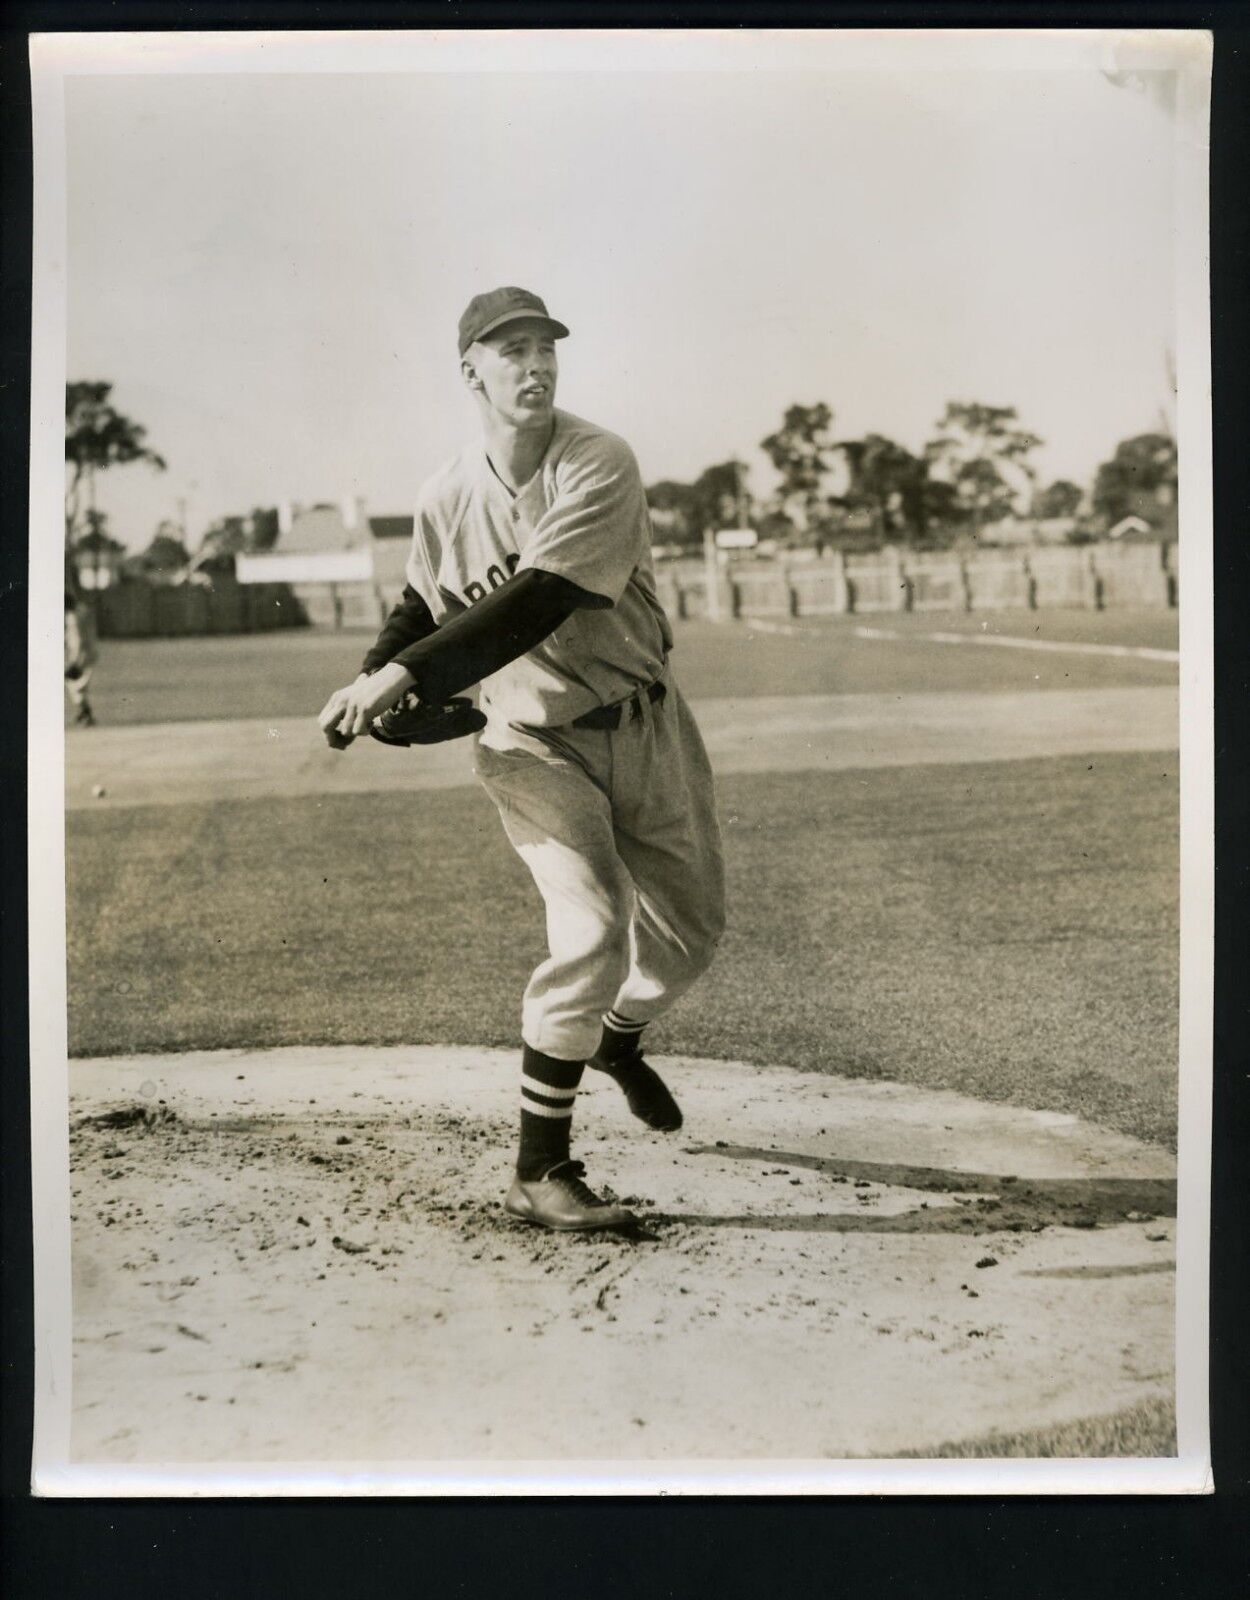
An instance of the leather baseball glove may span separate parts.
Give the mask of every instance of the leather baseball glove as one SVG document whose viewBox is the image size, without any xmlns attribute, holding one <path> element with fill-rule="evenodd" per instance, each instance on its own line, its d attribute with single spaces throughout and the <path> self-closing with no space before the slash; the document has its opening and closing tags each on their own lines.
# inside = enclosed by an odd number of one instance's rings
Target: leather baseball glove
<svg viewBox="0 0 1250 1600">
<path fill-rule="evenodd" d="M 374 720 L 369 729 L 370 736 L 383 744 L 400 747 L 434 744 L 467 736 L 479 731 L 486 726 L 486 716 L 466 697 L 456 697 L 443 704 L 423 703 L 416 693 L 410 691 L 393 707 Z"/>
<path fill-rule="evenodd" d="M 466 697 L 456 697 L 441 705 L 422 702 L 414 691 L 410 691 L 394 706 L 374 720 L 368 731 L 371 737 L 384 744 L 396 747 L 434 744 L 467 736 L 485 727 L 487 717 Z M 353 739 L 328 728 L 324 735 L 333 749 L 346 749 Z"/>
</svg>

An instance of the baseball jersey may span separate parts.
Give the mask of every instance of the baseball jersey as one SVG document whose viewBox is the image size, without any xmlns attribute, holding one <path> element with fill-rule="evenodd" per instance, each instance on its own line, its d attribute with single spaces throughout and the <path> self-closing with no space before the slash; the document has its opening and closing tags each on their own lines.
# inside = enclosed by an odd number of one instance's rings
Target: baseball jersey
<svg viewBox="0 0 1250 1600">
<path fill-rule="evenodd" d="M 650 520 L 640 473 L 630 447 L 617 436 L 558 409 L 551 443 L 536 474 L 514 495 L 493 470 L 483 442 L 469 446 L 425 483 L 418 500 L 407 578 L 439 624 L 471 606 L 518 571 L 534 568 L 562 576 L 592 596 L 595 603 L 579 608 L 537 647 L 483 680 L 479 701 L 491 724 L 558 728 L 594 708 L 624 699 L 660 676 L 673 641 L 670 624 L 657 598 L 652 565 Z"/>
</svg>

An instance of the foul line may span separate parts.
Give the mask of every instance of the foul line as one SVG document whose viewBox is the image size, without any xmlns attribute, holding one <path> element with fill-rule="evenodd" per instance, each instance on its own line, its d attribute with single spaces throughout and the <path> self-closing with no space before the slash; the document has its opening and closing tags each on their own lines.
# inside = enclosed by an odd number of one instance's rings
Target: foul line
<svg viewBox="0 0 1250 1600">
<path fill-rule="evenodd" d="M 942 644 L 992 646 L 1056 653 L 1070 653 L 1179 663 L 1180 651 L 1157 648 L 1070 641 L 1054 641 L 1011 636 L 946 632 L 913 633 L 890 629 L 858 626 L 853 631 L 855 636 L 863 639 L 908 642 L 933 642 Z M 747 619 L 748 627 L 756 631 L 798 638 L 820 637 L 814 630 L 761 619 Z"/>
<path fill-rule="evenodd" d="M 854 630 L 857 637 L 905 641 L 909 638 L 919 638 L 926 642 L 962 645 L 969 644 L 1027 649 L 1036 651 L 1124 657 L 1174 663 L 1180 662 L 1179 652 L 1156 648 L 1069 641 L 1053 641 L 1013 636 L 940 632 L 912 635 L 893 630 L 858 627 Z"/>
</svg>

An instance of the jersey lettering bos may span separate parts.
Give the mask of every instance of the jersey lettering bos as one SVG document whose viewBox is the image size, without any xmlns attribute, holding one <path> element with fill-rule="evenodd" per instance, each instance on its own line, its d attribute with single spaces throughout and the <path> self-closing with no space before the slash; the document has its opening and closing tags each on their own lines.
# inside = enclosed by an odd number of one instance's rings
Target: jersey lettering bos
<svg viewBox="0 0 1250 1600">
<path fill-rule="evenodd" d="M 562 575 L 596 598 L 593 606 L 580 609 L 540 645 L 483 682 L 480 699 L 489 723 L 482 742 L 491 743 L 491 726 L 559 727 L 597 706 L 625 698 L 661 676 L 672 641 L 671 628 L 656 595 L 651 552 L 651 528 L 641 476 L 631 449 L 615 435 L 559 410 L 551 442 L 536 475 L 514 496 L 493 470 L 482 443 L 468 447 L 425 483 L 418 501 L 407 577 L 439 623 L 477 602 L 517 571 L 534 568 Z"/>
</svg>

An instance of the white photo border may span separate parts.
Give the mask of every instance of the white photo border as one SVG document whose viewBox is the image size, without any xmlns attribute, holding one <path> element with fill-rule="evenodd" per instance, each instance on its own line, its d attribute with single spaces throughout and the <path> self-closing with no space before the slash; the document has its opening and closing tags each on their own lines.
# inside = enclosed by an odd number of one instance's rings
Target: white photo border
<svg viewBox="0 0 1250 1600">
<path fill-rule="evenodd" d="M 1211 1492 L 1208 1406 L 1208 1323 L 1214 869 L 1212 523 L 1207 165 L 1212 37 L 1203 30 L 593 30 L 43 34 L 31 39 L 34 174 L 30 506 L 29 765 L 31 1138 L 34 1218 L 35 1406 L 32 1483 L 37 1495 L 70 1497 L 623 1495 L 1190 1494 Z M 78 75 L 203 73 L 630 72 L 783 72 L 806 71 L 1083 70 L 1176 71 L 1178 82 L 1174 153 L 1181 588 L 1181 1027 L 1176 1304 L 1178 1455 L 1170 1459 L 605 1462 L 308 1463 L 109 1466 L 70 1460 L 71 1333 L 64 797 L 60 621 L 61 550 L 45 531 L 61 525 L 67 280 L 65 79 Z"/>
</svg>

